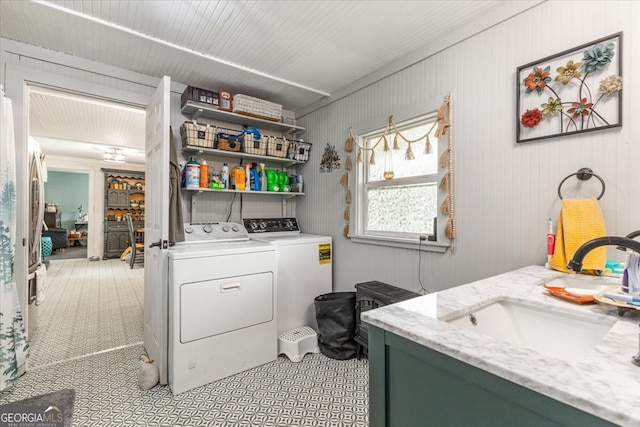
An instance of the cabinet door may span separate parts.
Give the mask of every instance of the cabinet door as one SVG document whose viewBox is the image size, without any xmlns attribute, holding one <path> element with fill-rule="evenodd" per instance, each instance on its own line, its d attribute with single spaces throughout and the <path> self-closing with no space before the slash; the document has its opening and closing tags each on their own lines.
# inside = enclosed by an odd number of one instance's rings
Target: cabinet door
<svg viewBox="0 0 640 427">
<path fill-rule="evenodd" d="M 113 207 L 128 206 L 128 190 L 121 190 L 109 189 L 107 195 L 107 206 Z"/>
<path fill-rule="evenodd" d="M 108 233 L 107 234 L 107 254 L 109 255 L 118 250 L 119 248 L 119 237 L 120 233 L 116 232 L 110 232 Z"/>
<path fill-rule="evenodd" d="M 118 245 L 119 250 L 123 251 L 128 247 L 130 246 L 129 241 L 129 237 L 128 232 L 123 232 L 125 233 L 118 233 Z"/>
<path fill-rule="evenodd" d="M 106 237 L 107 241 L 106 250 L 108 256 L 119 256 L 129 245 L 128 232 L 108 232 Z"/>
<path fill-rule="evenodd" d="M 129 191 L 127 190 L 121 190 L 118 194 L 118 198 L 117 203 L 118 201 L 118 206 L 129 206 Z"/>
</svg>

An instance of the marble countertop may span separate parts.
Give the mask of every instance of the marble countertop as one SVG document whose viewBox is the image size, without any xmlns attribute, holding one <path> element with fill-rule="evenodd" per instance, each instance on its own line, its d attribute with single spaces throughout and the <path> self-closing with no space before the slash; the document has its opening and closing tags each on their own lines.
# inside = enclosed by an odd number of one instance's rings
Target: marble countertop
<svg viewBox="0 0 640 427">
<path fill-rule="evenodd" d="M 536 266 L 530 266 L 521 269 L 362 313 L 362 321 L 425 346 L 591 414 L 620 425 L 640 425 L 640 367 L 631 363 L 631 357 L 639 352 L 640 311 L 627 313 L 620 317 L 616 307 L 602 304 L 579 305 L 551 296 L 542 286 L 553 279 L 567 274 Z M 579 361 L 570 361 L 551 358 L 535 351 L 452 325 L 446 322 L 476 308 L 504 298 L 517 302 L 532 303 L 536 306 L 616 319 L 616 322 L 593 351 Z"/>
</svg>

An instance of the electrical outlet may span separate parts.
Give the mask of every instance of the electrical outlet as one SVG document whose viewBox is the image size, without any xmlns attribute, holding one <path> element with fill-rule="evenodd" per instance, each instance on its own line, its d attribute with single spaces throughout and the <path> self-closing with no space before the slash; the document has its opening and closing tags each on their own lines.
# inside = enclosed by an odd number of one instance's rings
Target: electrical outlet
<svg viewBox="0 0 640 427">
<path fill-rule="evenodd" d="M 427 236 L 421 235 L 419 237 L 420 242 L 421 241 L 425 241 L 427 240 Z"/>
</svg>

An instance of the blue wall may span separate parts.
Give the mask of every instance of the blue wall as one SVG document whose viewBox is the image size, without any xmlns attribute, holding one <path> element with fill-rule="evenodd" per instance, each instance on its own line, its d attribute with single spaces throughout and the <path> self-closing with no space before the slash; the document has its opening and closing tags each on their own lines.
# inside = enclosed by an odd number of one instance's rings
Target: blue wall
<svg viewBox="0 0 640 427">
<path fill-rule="evenodd" d="M 48 179 L 45 185 L 45 204 L 58 204 L 58 209 L 61 213 L 61 219 L 62 227 L 72 231 L 75 227 L 75 222 L 78 218 L 78 206 L 84 205 L 84 213 L 88 213 L 89 175 L 85 173 L 64 172 L 48 171 Z"/>
</svg>

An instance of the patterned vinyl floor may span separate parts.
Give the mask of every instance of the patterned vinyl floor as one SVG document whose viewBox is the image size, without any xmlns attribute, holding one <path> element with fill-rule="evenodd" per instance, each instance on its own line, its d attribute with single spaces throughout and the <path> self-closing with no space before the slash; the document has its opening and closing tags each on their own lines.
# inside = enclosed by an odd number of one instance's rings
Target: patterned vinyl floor
<svg viewBox="0 0 640 427">
<path fill-rule="evenodd" d="M 95 335 L 74 330 L 66 337 L 52 340 L 47 345 L 76 348 L 72 351 L 60 350 L 55 352 L 61 359 L 73 354 L 74 359 L 63 361 L 50 357 L 41 366 L 30 369 L 13 388 L 0 393 L 0 404 L 14 401 L 64 388 L 73 388 L 76 392 L 73 426 L 315 426 L 368 426 L 368 363 L 366 359 L 359 360 L 337 361 L 320 354 L 307 354 L 301 362 L 295 364 L 282 356 L 275 361 L 173 397 L 168 386 L 157 386 L 147 391 L 141 391 L 137 384 L 139 363 L 138 356 L 145 351 L 141 343 L 127 344 L 127 340 L 137 339 L 133 332 L 110 333 L 107 321 L 98 321 L 88 329 L 95 330 Z M 138 330 L 142 328 L 142 294 L 131 293 L 141 298 L 135 304 L 129 299 L 106 295 L 106 290 L 99 287 L 98 297 L 93 296 L 92 307 L 85 312 L 102 320 L 126 315 Z M 119 260 L 95 262 L 99 264 L 113 264 L 111 273 L 101 272 L 95 281 L 107 286 L 108 279 L 101 275 L 117 275 Z M 79 314 L 67 315 L 76 328 L 87 323 Z M 120 276 L 113 285 L 125 289 L 130 286 L 143 288 L 142 283 L 124 285 Z M 64 268 L 58 274 L 68 284 L 73 274 Z M 105 305 L 123 305 L 118 309 L 111 307 L 106 308 L 107 313 L 96 314 Z M 92 278 L 89 272 L 80 273 L 81 265 L 69 269 Z M 117 348 L 113 350 L 103 349 L 107 341 Z M 91 262 L 82 260 L 87 270 L 92 269 Z M 122 325 L 123 330 L 128 332 L 132 325 Z M 77 340 L 94 341 L 88 345 Z M 128 276 L 134 270 L 120 272 Z M 100 335 L 107 335 L 109 340 L 101 339 Z M 98 304 L 108 299 L 110 304 Z M 43 358 L 33 353 L 34 359 Z M 50 352 L 45 348 L 40 348 L 44 352 Z"/>
<path fill-rule="evenodd" d="M 143 313 L 144 269 L 140 268 L 129 269 L 128 264 L 117 259 L 101 261 L 89 261 L 85 259 L 52 260 L 47 271 L 46 299 L 37 307 L 38 327 L 30 338 L 31 352 L 29 363 L 31 367 L 37 367 L 76 357 L 143 341 Z"/>
</svg>

